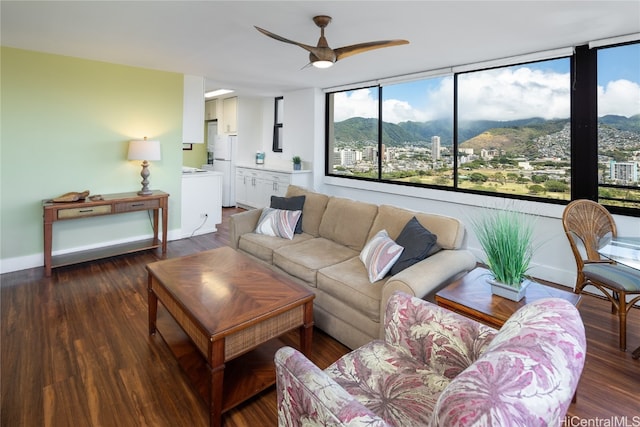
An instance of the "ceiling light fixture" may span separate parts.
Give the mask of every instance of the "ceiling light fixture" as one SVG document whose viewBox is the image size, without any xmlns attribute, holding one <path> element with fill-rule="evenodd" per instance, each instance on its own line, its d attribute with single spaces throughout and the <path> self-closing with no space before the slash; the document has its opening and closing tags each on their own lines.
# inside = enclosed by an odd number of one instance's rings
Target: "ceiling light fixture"
<svg viewBox="0 0 640 427">
<path fill-rule="evenodd" d="M 210 98 L 223 95 L 234 92 L 233 90 L 225 89 L 217 89 L 219 90 L 210 91 L 205 93 L 205 98 Z"/>
<path fill-rule="evenodd" d="M 312 64 L 314 67 L 323 69 L 331 67 L 333 64 L 333 62 L 324 60 L 317 60 L 313 62 L 312 63 Z"/>
<path fill-rule="evenodd" d="M 320 28 L 320 37 L 316 46 L 307 45 L 302 43 L 287 39 L 271 32 L 256 26 L 255 27 L 258 31 L 267 36 L 276 40 L 298 46 L 309 52 L 309 58 L 310 62 L 314 67 L 321 68 L 329 68 L 338 60 L 357 54 L 380 48 L 409 44 L 407 40 L 398 39 L 377 41 L 360 43 L 335 49 L 330 48 L 324 34 L 325 27 L 331 22 L 331 17 L 324 15 L 318 15 L 313 18 L 314 23 Z"/>
</svg>

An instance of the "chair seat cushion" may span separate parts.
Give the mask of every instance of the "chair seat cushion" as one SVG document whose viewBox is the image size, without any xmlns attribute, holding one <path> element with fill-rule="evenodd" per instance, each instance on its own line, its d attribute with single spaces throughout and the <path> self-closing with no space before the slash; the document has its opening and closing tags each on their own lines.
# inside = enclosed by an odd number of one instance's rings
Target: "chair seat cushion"
<svg viewBox="0 0 640 427">
<path fill-rule="evenodd" d="M 439 396 L 449 383 L 449 379 L 432 371 L 426 366 L 399 348 L 391 346 L 377 339 L 347 354 L 326 369 L 325 372 L 358 401 L 392 426 L 429 426 L 432 411 Z"/>
<path fill-rule="evenodd" d="M 592 280 L 600 283 L 614 290 L 629 292 L 640 292 L 640 271 L 620 264 L 596 263 L 591 264 L 585 264 L 583 271 L 585 277 Z"/>
</svg>

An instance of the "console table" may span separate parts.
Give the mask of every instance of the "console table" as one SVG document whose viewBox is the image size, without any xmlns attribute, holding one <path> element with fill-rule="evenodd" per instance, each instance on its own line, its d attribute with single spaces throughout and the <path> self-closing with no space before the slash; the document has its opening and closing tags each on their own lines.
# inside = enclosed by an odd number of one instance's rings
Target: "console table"
<svg viewBox="0 0 640 427">
<path fill-rule="evenodd" d="M 90 200 L 89 198 L 75 202 L 53 202 L 49 200 L 42 201 L 43 211 L 44 235 L 44 259 L 45 275 L 50 277 L 52 268 L 109 257 L 117 255 L 162 247 L 162 255 L 166 254 L 167 246 L 168 212 L 168 200 L 169 194 L 161 191 L 154 191 L 151 195 L 141 196 L 134 192 L 102 195 L 102 200 Z M 153 238 L 68 254 L 52 257 L 52 237 L 53 223 L 59 221 L 73 220 L 90 217 L 119 214 L 147 210 L 153 210 Z M 162 240 L 159 239 L 159 210 L 162 210 Z"/>
</svg>

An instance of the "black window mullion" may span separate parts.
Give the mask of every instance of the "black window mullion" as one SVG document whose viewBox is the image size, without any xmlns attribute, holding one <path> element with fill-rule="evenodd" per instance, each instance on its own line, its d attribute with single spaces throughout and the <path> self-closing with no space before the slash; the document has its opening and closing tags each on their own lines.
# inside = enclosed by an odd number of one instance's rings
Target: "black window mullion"
<svg viewBox="0 0 640 427">
<path fill-rule="evenodd" d="M 597 57 L 596 50 L 585 45 L 576 47 L 571 63 L 572 82 L 571 101 L 571 200 L 584 198 L 598 201 L 598 131 L 597 108 Z"/>
<path fill-rule="evenodd" d="M 453 136 L 452 147 L 454 156 L 453 163 L 453 185 L 454 189 L 458 188 L 458 131 L 458 74 L 454 74 L 453 79 L 454 79 L 453 84 Z"/>
<path fill-rule="evenodd" d="M 382 106 L 383 101 L 382 98 L 382 87 L 378 85 L 378 157 L 377 161 L 378 165 L 378 170 L 377 179 L 380 180 L 382 179 L 382 156 L 383 152 L 382 148 L 383 142 L 382 143 L 383 135 L 383 128 L 382 123 L 383 125 Z"/>
</svg>

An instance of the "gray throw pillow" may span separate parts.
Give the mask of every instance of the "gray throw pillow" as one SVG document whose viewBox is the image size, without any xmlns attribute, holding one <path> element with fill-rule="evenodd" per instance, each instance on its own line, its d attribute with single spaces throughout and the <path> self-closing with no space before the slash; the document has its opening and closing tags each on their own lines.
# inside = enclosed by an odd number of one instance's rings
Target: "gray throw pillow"
<svg viewBox="0 0 640 427">
<path fill-rule="evenodd" d="M 404 250 L 399 258 L 390 270 L 390 274 L 394 275 L 416 263 L 426 258 L 439 250 L 439 246 L 436 244 L 437 236 L 421 225 L 415 216 L 405 225 L 395 242 L 404 248 Z"/>
<path fill-rule="evenodd" d="M 305 201 L 306 196 L 302 195 L 300 196 L 289 197 L 287 198 L 285 197 L 271 196 L 271 202 L 270 207 L 276 209 L 297 211 L 298 210 L 302 212 Z M 300 234 L 303 232 L 302 225 L 302 213 L 296 225 L 295 234 Z"/>
</svg>

